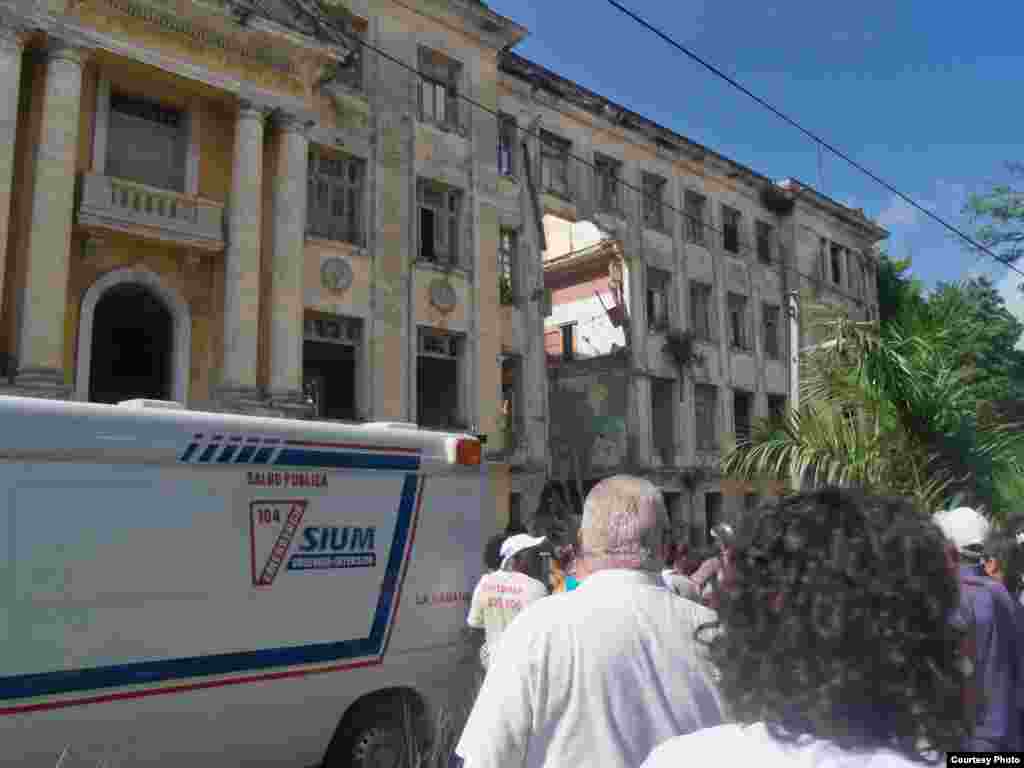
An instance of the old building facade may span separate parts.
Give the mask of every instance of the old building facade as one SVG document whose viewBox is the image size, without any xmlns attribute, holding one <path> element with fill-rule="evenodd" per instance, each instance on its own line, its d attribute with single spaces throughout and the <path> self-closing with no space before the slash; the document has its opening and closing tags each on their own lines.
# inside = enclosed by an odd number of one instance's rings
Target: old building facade
<svg viewBox="0 0 1024 768">
<path fill-rule="evenodd" d="M 566 438 L 580 422 L 550 400 L 583 393 L 588 477 L 625 467 L 649 474 L 667 491 L 676 519 L 693 524 L 732 512 L 738 490 L 724 487 L 713 471 L 725 437 L 779 405 L 795 386 L 791 354 L 805 331 L 790 332 L 788 295 L 834 296 L 863 312 L 874 312 L 871 247 L 885 233 L 862 216 L 793 181 L 778 185 L 509 52 L 527 31 L 475 0 L 325 2 L 194 0 L 9 0 L 0 7 L 0 393 L 108 402 L 140 397 L 178 401 L 189 408 L 329 419 L 402 421 L 485 434 L 496 525 L 529 520 L 547 476 L 566 472 Z M 664 355 L 669 330 L 694 330 L 703 362 L 683 370 Z"/>
<path fill-rule="evenodd" d="M 778 183 L 663 128 L 516 55 L 502 57 L 501 109 L 531 129 L 529 156 L 545 233 L 543 268 L 552 307 L 545 320 L 545 350 L 549 362 L 551 459 L 554 476 L 580 478 L 582 487 L 619 470 L 646 475 L 662 488 L 680 537 L 700 545 L 718 520 L 733 520 L 778 486 L 753 487 L 723 480 L 718 471 L 722 451 L 760 420 L 793 405 L 798 386 L 798 351 L 813 341 L 814 331 L 802 318 L 800 307 L 823 301 L 844 306 L 857 317 L 877 318 L 876 243 L 888 234 L 864 216 L 791 179 Z"/>
<path fill-rule="evenodd" d="M 499 173 L 498 121 L 462 98 L 497 110 L 500 52 L 523 38 L 525 30 L 473 0 L 438 0 L 416 4 L 355 0 L 345 7 L 278 0 L 253 5 L 215 0 L 14 0 L 0 10 L 0 392 L 103 402 L 142 397 L 177 401 L 193 409 L 333 419 L 402 421 L 485 434 L 498 526 L 508 518 L 510 493 L 537 494 L 546 468 L 545 399 L 530 397 L 512 413 L 502 394 L 526 381 L 541 389 L 545 378 L 539 303 L 520 302 L 499 275 L 499 264 L 516 264 L 515 288 L 542 281 L 536 237 L 501 237 L 531 225 L 521 189 Z"/>
</svg>

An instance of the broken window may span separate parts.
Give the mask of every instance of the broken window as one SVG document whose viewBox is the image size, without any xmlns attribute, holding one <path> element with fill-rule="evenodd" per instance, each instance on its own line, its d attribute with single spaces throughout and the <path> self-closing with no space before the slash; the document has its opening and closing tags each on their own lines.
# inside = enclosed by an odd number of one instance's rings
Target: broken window
<svg viewBox="0 0 1024 768">
<path fill-rule="evenodd" d="M 729 293 L 727 299 L 728 303 L 730 344 L 734 349 L 743 350 L 749 350 L 751 346 L 748 331 L 748 301 L 747 297 L 739 294 Z"/>
<path fill-rule="evenodd" d="M 189 140 L 187 115 L 181 111 L 141 97 L 134 97 L 113 93 L 110 100 L 106 170 L 107 175 L 163 189 L 184 193 Z"/>
<path fill-rule="evenodd" d="M 454 428 L 461 429 L 467 426 L 462 423 L 460 409 L 460 394 L 461 390 L 460 371 L 461 337 L 434 329 L 420 328 L 419 333 L 419 349 L 417 361 L 417 424 L 427 427 L 449 429 Z"/>
<path fill-rule="evenodd" d="M 652 407 L 651 412 L 651 428 L 655 453 L 661 461 L 662 466 L 672 466 L 676 463 L 675 448 L 675 422 L 673 389 L 674 381 L 669 379 L 651 379 L 651 386 Z"/>
<path fill-rule="evenodd" d="M 648 266 L 647 271 L 647 318 L 649 330 L 663 330 L 669 327 L 670 320 L 669 316 L 670 272 Z"/>
<path fill-rule="evenodd" d="M 434 263 L 458 265 L 460 252 L 459 245 L 461 195 L 459 191 L 431 181 L 421 180 L 418 186 L 419 220 L 419 254 L 421 259 Z"/>
<path fill-rule="evenodd" d="M 740 250 L 740 212 L 732 207 L 723 205 L 722 210 L 723 232 L 723 248 L 727 251 L 738 254 Z"/>
<path fill-rule="evenodd" d="M 309 153 L 307 227 L 309 233 L 326 239 L 364 245 L 363 204 L 365 185 L 365 161 L 359 158 L 314 148 Z"/>
<path fill-rule="evenodd" d="M 772 225 L 762 221 L 757 221 L 756 225 L 757 235 L 757 248 L 758 258 L 761 263 L 767 265 L 772 263 L 773 259 L 773 245 L 775 229 Z"/>
<path fill-rule="evenodd" d="M 750 439 L 751 432 L 752 404 L 753 398 L 751 393 L 739 390 L 734 390 L 734 397 L 733 407 L 734 415 L 734 431 L 737 442 L 744 442 Z"/>
<path fill-rule="evenodd" d="M 461 72 L 460 64 L 438 52 L 421 47 L 419 53 L 420 86 L 419 91 L 421 121 L 431 123 L 446 130 L 458 128 L 458 83 Z"/>
<path fill-rule="evenodd" d="M 508 228 L 501 228 L 499 235 L 499 296 L 501 304 L 514 304 L 518 297 L 517 264 L 518 236 L 515 230 Z"/>
<path fill-rule="evenodd" d="M 612 158 L 595 153 L 595 174 L 597 205 L 599 210 L 609 212 L 620 212 L 620 180 L 622 163 Z"/>
<path fill-rule="evenodd" d="M 507 356 L 502 361 L 502 393 L 501 414 L 504 428 L 509 435 L 513 444 L 522 433 L 524 422 L 521 403 L 522 399 L 522 363 L 521 358 L 514 356 Z"/>
<path fill-rule="evenodd" d="M 764 354 L 767 359 L 777 360 L 781 358 L 780 331 L 780 307 L 776 305 L 764 304 L 762 310 L 764 337 Z"/>
<path fill-rule="evenodd" d="M 664 196 L 667 183 L 666 179 L 655 174 L 644 172 L 642 178 L 643 201 L 642 208 L 644 225 L 649 228 L 660 230 L 665 230 L 664 201 Z"/>
<path fill-rule="evenodd" d="M 706 197 L 690 190 L 685 192 L 685 217 L 687 242 L 698 245 L 705 246 L 705 231 Z"/>
<path fill-rule="evenodd" d="M 786 415 L 787 403 L 787 399 L 785 395 L 767 394 L 767 400 L 769 419 L 775 423 L 780 423 L 784 421 Z"/>
<path fill-rule="evenodd" d="M 842 256 L 843 250 L 842 246 L 832 243 L 830 251 L 831 277 L 833 284 L 838 285 L 842 285 Z"/>
<path fill-rule="evenodd" d="M 696 440 L 697 451 L 716 451 L 718 447 L 717 414 L 717 390 L 715 386 L 703 383 L 696 383 L 694 389 Z"/>
<path fill-rule="evenodd" d="M 569 196 L 568 169 L 570 142 L 544 130 L 541 135 L 541 183 L 544 190 L 566 198 Z"/>
<path fill-rule="evenodd" d="M 362 321 L 358 319 L 317 313 L 307 313 L 304 319 L 303 364 L 303 383 L 306 400 L 311 405 L 315 418 L 333 420 L 354 420 L 358 418 L 357 378 L 359 353 L 362 339 Z"/>
<path fill-rule="evenodd" d="M 575 356 L 575 323 L 568 323 L 560 327 L 561 333 L 561 354 L 563 360 L 572 360 Z"/>
<path fill-rule="evenodd" d="M 516 176 L 516 147 L 517 123 L 515 118 L 505 113 L 498 116 L 498 173 L 505 176 Z"/>
<path fill-rule="evenodd" d="M 691 317 L 691 326 L 697 339 L 712 341 L 714 337 L 712 286 L 707 284 L 691 281 L 690 291 Z"/>
</svg>

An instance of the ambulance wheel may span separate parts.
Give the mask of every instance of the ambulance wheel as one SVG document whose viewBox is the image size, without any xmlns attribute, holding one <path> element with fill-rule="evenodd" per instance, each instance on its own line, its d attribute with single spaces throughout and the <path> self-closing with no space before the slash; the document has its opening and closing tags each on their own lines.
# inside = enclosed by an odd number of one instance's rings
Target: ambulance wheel
<svg viewBox="0 0 1024 768">
<path fill-rule="evenodd" d="M 405 746 L 405 737 L 401 726 L 387 724 L 368 727 L 358 734 L 354 740 L 351 757 L 351 768 L 412 768 Z"/>
</svg>

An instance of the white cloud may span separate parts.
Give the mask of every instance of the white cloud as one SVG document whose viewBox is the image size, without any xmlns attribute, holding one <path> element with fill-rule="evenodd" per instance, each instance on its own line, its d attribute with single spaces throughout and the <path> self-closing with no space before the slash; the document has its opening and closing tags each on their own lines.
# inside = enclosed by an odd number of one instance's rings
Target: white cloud
<svg viewBox="0 0 1024 768">
<path fill-rule="evenodd" d="M 1024 322 L 1024 295 L 1018 287 L 1024 280 L 1019 274 L 1009 271 L 1003 279 L 997 283 L 997 287 L 1006 302 L 1007 309 L 1022 322 Z M 1024 350 L 1024 337 L 1018 341 L 1017 348 Z"/>
<path fill-rule="evenodd" d="M 877 220 L 880 225 L 896 234 L 898 230 L 913 230 L 918 228 L 920 212 L 901 198 L 894 196 L 887 207 L 878 215 Z"/>
</svg>

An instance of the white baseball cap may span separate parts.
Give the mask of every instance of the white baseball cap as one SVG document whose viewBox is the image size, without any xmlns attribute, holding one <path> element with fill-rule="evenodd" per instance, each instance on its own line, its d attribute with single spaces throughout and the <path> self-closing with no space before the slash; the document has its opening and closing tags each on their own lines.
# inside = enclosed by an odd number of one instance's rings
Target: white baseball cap
<svg viewBox="0 0 1024 768">
<path fill-rule="evenodd" d="M 980 550 L 989 534 L 991 527 L 990 523 L 980 514 L 970 507 L 959 507 L 951 510 L 944 510 L 934 513 L 933 519 L 943 532 L 947 539 L 954 544 L 958 551 L 969 556 L 977 557 L 981 554 Z"/>
<path fill-rule="evenodd" d="M 503 560 L 503 565 L 510 559 L 522 551 L 538 545 L 545 541 L 547 537 L 533 537 L 526 534 L 516 534 L 505 540 L 500 549 L 500 554 Z"/>
</svg>

